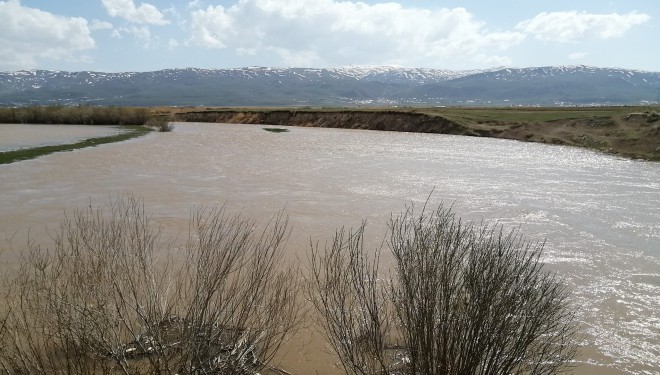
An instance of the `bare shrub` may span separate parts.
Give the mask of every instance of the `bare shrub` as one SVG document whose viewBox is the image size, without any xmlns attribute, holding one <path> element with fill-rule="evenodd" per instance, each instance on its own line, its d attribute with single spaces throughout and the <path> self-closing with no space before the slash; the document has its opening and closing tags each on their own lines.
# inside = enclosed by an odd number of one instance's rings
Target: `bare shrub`
<svg viewBox="0 0 660 375">
<path fill-rule="evenodd" d="M 297 327 L 302 318 L 297 299 L 297 270 L 282 265 L 281 256 L 288 232 L 286 219 L 279 215 L 261 232 L 257 232 L 254 222 L 230 215 L 223 208 L 195 209 L 191 217 L 189 239 L 184 247 L 168 256 L 159 232 L 152 224 L 140 201 L 132 197 L 122 197 L 111 202 L 110 213 L 91 207 L 66 216 L 50 250 L 31 243 L 21 259 L 19 268 L 8 284 L 8 308 L 0 334 L 0 367 L 10 374 L 64 373 L 69 374 L 190 374 L 253 373 L 267 367 L 284 341 Z"/>
<path fill-rule="evenodd" d="M 544 245 L 527 243 L 517 231 L 505 232 L 501 229 L 462 223 L 447 209 L 441 206 L 431 213 L 423 211 L 417 216 L 412 207 L 390 220 L 388 246 L 395 260 L 389 283 L 376 283 L 379 278 L 388 277 L 378 270 L 379 249 L 372 261 L 365 261 L 361 242 L 363 227 L 345 241 L 343 231 L 338 233 L 332 246 L 322 249 L 312 247 L 311 295 L 329 341 L 347 372 L 357 374 L 551 374 L 559 372 L 568 367 L 576 354 L 574 314 L 568 305 L 569 291 L 555 276 L 544 269 L 540 259 Z M 368 344 L 361 343 L 360 338 L 368 339 Z"/>
<path fill-rule="evenodd" d="M 365 254 L 363 247 L 364 224 L 356 230 L 347 232 L 343 229 L 336 233 L 333 243 L 322 250 L 317 245 L 312 247 L 310 254 L 310 280 L 313 287 L 308 291 L 310 298 L 321 317 L 320 321 L 330 345 L 339 358 L 347 374 L 387 374 L 397 360 L 389 350 L 393 348 L 393 342 L 391 322 L 392 313 L 382 280 L 378 280 L 379 250 L 371 257 Z"/>
<path fill-rule="evenodd" d="M 153 128 L 161 132 L 169 132 L 173 131 L 174 127 L 169 116 L 165 115 L 153 115 L 145 122 L 145 126 Z"/>
<path fill-rule="evenodd" d="M 660 121 L 660 116 L 657 112 L 653 111 L 648 115 L 647 120 L 648 123 L 653 123 L 658 121 L 659 119 Z"/>
</svg>

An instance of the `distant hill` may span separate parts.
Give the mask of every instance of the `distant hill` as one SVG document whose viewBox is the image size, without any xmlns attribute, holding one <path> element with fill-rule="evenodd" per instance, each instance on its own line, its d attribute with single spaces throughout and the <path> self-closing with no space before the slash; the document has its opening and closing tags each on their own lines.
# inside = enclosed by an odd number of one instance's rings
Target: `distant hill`
<svg viewBox="0 0 660 375">
<path fill-rule="evenodd" d="M 453 71 L 433 69 L 416 69 L 392 67 L 353 67 L 332 69 L 278 68 L 253 67 L 233 69 L 172 69 L 150 72 L 132 72 L 118 73 L 47 71 L 43 70 L 0 72 L 0 106 L 14 106 L 55 104 L 133 105 L 138 106 L 169 105 L 218 106 L 286 106 L 425 105 L 435 106 L 452 105 L 636 105 L 660 102 L 660 73 L 621 69 L 580 66 L 562 66 L 517 69 L 504 68 L 476 71 Z"/>
</svg>

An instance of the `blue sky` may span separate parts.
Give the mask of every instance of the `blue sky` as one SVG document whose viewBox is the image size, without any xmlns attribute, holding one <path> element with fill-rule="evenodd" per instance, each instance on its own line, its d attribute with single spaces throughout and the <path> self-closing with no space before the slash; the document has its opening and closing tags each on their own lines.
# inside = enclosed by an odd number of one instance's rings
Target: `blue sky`
<svg viewBox="0 0 660 375">
<path fill-rule="evenodd" d="M 440 1 L 404 0 L 382 1 L 323 0 L 147 0 L 143 2 L 131 0 L 0 0 L 0 72 L 27 69 L 117 71 L 147 71 L 171 68 L 231 68 L 249 66 L 292 67 L 340 67 L 354 65 L 387 65 L 458 70 L 491 68 L 500 66 L 521 67 L 560 65 L 586 65 L 660 71 L 660 1 L 654 0 L 498 0 L 448 0 Z"/>
</svg>

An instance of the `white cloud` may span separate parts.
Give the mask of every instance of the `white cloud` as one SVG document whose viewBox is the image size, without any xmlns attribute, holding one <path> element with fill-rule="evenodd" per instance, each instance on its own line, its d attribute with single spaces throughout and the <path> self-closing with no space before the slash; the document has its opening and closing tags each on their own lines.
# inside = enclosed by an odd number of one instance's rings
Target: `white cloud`
<svg viewBox="0 0 660 375">
<path fill-rule="evenodd" d="M 145 47 L 154 47 L 154 39 L 152 36 L 150 29 L 147 26 L 141 25 L 139 26 L 120 27 L 113 30 L 111 34 L 112 37 L 120 39 L 126 34 L 133 36 L 133 37 Z"/>
<path fill-rule="evenodd" d="M 94 19 L 90 24 L 90 26 L 89 26 L 91 30 L 109 30 L 113 29 L 113 26 L 110 22 L 98 20 Z"/>
<path fill-rule="evenodd" d="M 512 61 L 509 57 L 503 56 L 491 55 L 493 56 L 482 56 L 481 58 L 487 66 L 492 67 L 497 67 L 508 66 L 512 65 Z"/>
<path fill-rule="evenodd" d="M 177 49 L 180 45 L 180 44 L 177 40 L 170 38 L 168 42 L 168 50 L 173 50 Z"/>
<path fill-rule="evenodd" d="M 579 60 L 585 58 L 587 55 L 587 53 L 583 52 L 573 52 L 568 55 L 568 58 L 571 60 Z"/>
<path fill-rule="evenodd" d="M 122 28 L 122 31 L 132 34 L 134 37 L 148 46 L 151 43 L 152 37 L 151 33 L 148 27 L 144 26 L 132 26 L 127 28 Z"/>
<path fill-rule="evenodd" d="M 525 36 L 519 32 L 490 32 L 464 8 L 449 9 L 445 8 L 425 9 L 405 7 L 397 3 L 380 3 L 372 5 L 360 2 L 332 0 L 241 0 L 230 7 L 212 6 L 191 12 L 191 33 L 190 44 L 212 48 L 230 48 L 243 55 L 247 52 L 252 55 L 277 55 L 282 63 L 291 66 L 302 66 L 364 64 L 381 64 L 431 66 L 460 66 L 468 59 L 482 64 L 484 58 L 502 60 L 495 52 L 502 51 L 520 43 Z"/>
<path fill-rule="evenodd" d="M 95 48 L 95 42 L 91 35 L 91 31 L 87 21 L 83 18 L 58 16 L 38 9 L 22 6 L 18 0 L 11 0 L 7 1 L 0 1 L 0 19 L 4 21 L 0 22 L 0 70 L 30 69 L 37 66 L 37 60 L 44 59 L 81 61 L 89 58 L 77 56 L 76 53 Z"/>
<path fill-rule="evenodd" d="M 167 14 L 171 16 L 171 17 L 180 18 L 180 16 L 179 12 L 175 6 L 173 5 L 169 7 L 164 9 L 163 10 L 162 14 Z"/>
<path fill-rule="evenodd" d="M 201 8 L 202 6 L 202 1 L 200 0 L 194 0 L 189 2 L 187 6 L 187 7 L 191 9 L 195 8 Z"/>
<path fill-rule="evenodd" d="M 539 40 L 553 42 L 574 42 L 586 39 L 594 38 L 606 40 L 620 36 L 633 27 L 647 22 L 651 19 L 650 15 L 633 12 L 626 14 L 592 14 L 584 12 L 570 11 L 566 12 L 543 12 L 531 19 L 519 23 L 516 28 L 521 31 L 532 34 Z"/>
<path fill-rule="evenodd" d="M 103 5 L 110 16 L 115 17 L 119 17 L 131 23 L 145 24 L 162 25 L 168 24 L 170 22 L 164 18 L 164 14 L 159 11 L 154 5 L 146 3 L 141 3 L 138 7 L 133 0 L 102 0 Z"/>
</svg>

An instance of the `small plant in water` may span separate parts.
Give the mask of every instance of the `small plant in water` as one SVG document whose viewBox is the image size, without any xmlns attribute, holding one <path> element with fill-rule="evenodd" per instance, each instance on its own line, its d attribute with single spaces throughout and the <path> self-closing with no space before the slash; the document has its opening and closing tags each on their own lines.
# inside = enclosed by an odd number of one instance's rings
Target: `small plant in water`
<svg viewBox="0 0 660 375">
<path fill-rule="evenodd" d="M 278 128 L 263 128 L 263 130 L 271 132 L 276 133 L 288 132 L 289 130 L 288 129 Z"/>
<path fill-rule="evenodd" d="M 174 129 L 174 125 L 170 122 L 170 118 L 167 116 L 153 116 L 144 124 L 149 127 L 154 128 L 160 132 L 170 132 Z"/>
</svg>

